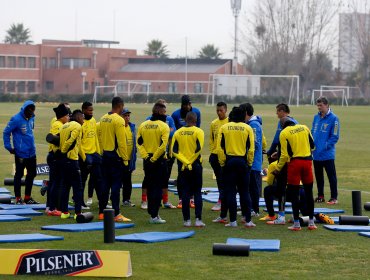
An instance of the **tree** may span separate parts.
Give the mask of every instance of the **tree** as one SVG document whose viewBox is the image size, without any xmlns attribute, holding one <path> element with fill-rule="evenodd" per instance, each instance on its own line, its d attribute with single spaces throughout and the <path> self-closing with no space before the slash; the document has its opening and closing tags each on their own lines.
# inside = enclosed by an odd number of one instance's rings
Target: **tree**
<svg viewBox="0 0 370 280">
<path fill-rule="evenodd" d="M 168 54 L 167 45 L 164 45 L 162 41 L 155 39 L 154 39 L 147 43 L 147 47 L 144 51 L 145 54 L 154 56 L 158 58 L 168 58 Z"/>
<path fill-rule="evenodd" d="M 21 23 L 17 23 L 19 24 L 12 24 L 8 30 L 7 29 L 7 34 L 4 40 L 5 43 L 14 44 L 31 44 L 33 41 L 30 40 L 31 37 L 29 29 L 24 27 L 25 26 Z"/>
<path fill-rule="evenodd" d="M 213 44 L 208 44 L 204 46 L 203 46 L 199 52 L 198 54 L 198 58 L 205 59 L 219 59 L 222 54 L 219 52 L 219 48 L 215 47 Z"/>
</svg>

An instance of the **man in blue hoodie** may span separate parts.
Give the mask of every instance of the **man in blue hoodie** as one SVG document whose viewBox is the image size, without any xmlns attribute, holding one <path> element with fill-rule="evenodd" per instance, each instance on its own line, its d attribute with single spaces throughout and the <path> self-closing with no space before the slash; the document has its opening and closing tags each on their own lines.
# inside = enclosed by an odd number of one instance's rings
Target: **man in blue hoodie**
<svg viewBox="0 0 370 280">
<path fill-rule="evenodd" d="M 316 148 L 313 152 L 313 158 L 314 168 L 318 192 L 318 196 L 314 201 L 320 203 L 325 202 L 324 193 L 324 179 L 323 168 L 325 170 L 329 180 L 331 194 L 331 198 L 327 203 L 331 205 L 338 203 L 337 198 L 338 194 L 337 189 L 337 178 L 334 160 L 336 151 L 335 146 L 339 139 L 340 125 L 338 117 L 335 115 L 329 107 L 329 103 L 327 97 L 321 96 L 315 101 L 319 112 L 314 117 L 311 131 L 315 144 Z"/>
<path fill-rule="evenodd" d="M 16 204 L 37 204 L 39 203 L 32 199 L 31 194 L 34 179 L 36 175 L 36 150 L 33 132 L 34 126 L 34 119 L 35 105 L 32 100 L 27 100 L 21 108 L 20 112 L 13 116 L 8 123 L 3 132 L 3 140 L 5 149 L 15 156 L 15 169 L 14 182 L 14 191 L 16 199 Z M 21 180 L 24 174 L 24 170 L 26 167 L 27 173 L 25 180 L 25 194 L 23 201 L 21 197 Z M 12 146 L 10 138 L 12 138 L 13 145 Z"/>
</svg>

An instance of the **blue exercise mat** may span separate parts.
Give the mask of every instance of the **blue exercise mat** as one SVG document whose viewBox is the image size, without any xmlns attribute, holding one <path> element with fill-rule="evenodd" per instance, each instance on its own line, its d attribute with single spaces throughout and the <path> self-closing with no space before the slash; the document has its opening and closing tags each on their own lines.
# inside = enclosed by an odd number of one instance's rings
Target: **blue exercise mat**
<svg viewBox="0 0 370 280">
<path fill-rule="evenodd" d="M 24 209 L 42 210 L 45 210 L 46 208 L 46 204 L 25 204 L 21 205 L 17 204 L 0 204 L 0 209 L 7 210 Z M 75 209 L 74 208 L 73 206 L 69 205 L 68 204 L 68 209 L 71 210 Z"/>
<path fill-rule="evenodd" d="M 8 189 L 4 187 L 0 187 L 0 194 L 10 194 L 11 193 Z"/>
<path fill-rule="evenodd" d="M 324 229 L 325 228 L 329 230 L 338 231 L 357 232 L 370 232 L 370 226 L 362 226 L 344 225 L 324 225 Z"/>
<path fill-rule="evenodd" d="M 22 221 L 30 221 L 31 219 L 30 217 L 26 217 L 15 215 L 0 215 L 0 222 L 5 222 Z"/>
<path fill-rule="evenodd" d="M 226 243 L 228 244 L 237 245 L 250 245 L 250 250 L 253 251 L 269 251 L 273 252 L 281 250 L 280 249 L 280 240 L 276 240 L 272 239 L 273 240 L 265 239 L 250 239 L 232 238 L 228 238 Z"/>
<path fill-rule="evenodd" d="M 33 234 L 18 234 L 0 235 L 0 243 L 13 243 L 32 242 L 50 241 L 59 240 L 64 240 L 64 236 L 54 236 L 37 233 Z"/>
<path fill-rule="evenodd" d="M 344 213 L 345 211 L 340 209 L 322 208 L 315 208 L 314 211 L 315 214 L 321 213 L 325 214 L 329 214 Z M 285 213 L 287 214 L 291 214 L 293 213 L 292 208 L 285 208 Z M 274 211 L 277 212 L 279 211 L 278 208 L 274 208 Z M 267 210 L 265 207 L 264 211 L 267 212 Z"/>
<path fill-rule="evenodd" d="M 132 188 L 142 188 L 142 183 L 133 183 L 132 186 Z"/>
<path fill-rule="evenodd" d="M 359 235 L 362 236 L 370 238 L 370 232 L 359 232 Z"/>
<path fill-rule="evenodd" d="M 33 183 L 33 185 L 38 186 L 40 186 L 40 188 L 43 184 L 43 180 L 34 180 Z"/>
<path fill-rule="evenodd" d="M 0 210 L 0 215 L 17 215 L 34 216 L 39 216 L 44 214 L 41 212 L 36 211 L 32 209 L 26 208 L 28 209 L 20 209 L 4 210 Z"/>
<path fill-rule="evenodd" d="M 92 222 L 90 223 L 86 223 L 66 224 L 50 225 L 41 227 L 42 230 L 52 230 L 56 231 L 73 232 L 81 232 L 92 231 L 103 230 L 104 228 L 104 223 L 102 222 Z M 122 223 L 115 223 L 115 229 L 129 228 L 134 227 L 133 223 L 126 224 Z"/>
<path fill-rule="evenodd" d="M 0 198 L 6 198 L 13 199 L 16 197 L 10 194 L 8 194 L 2 193 L 1 195 L 0 193 Z"/>
<path fill-rule="evenodd" d="M 116 241 L 127 242 L 150 243 L 161 242 L 180 239 L 188 238 L 194 235 L 196 233 L 193 231 L 190 231 L 186 232 L 153 232 L 137 233 L 118 236 L 115 239 Z"/>
</svg>

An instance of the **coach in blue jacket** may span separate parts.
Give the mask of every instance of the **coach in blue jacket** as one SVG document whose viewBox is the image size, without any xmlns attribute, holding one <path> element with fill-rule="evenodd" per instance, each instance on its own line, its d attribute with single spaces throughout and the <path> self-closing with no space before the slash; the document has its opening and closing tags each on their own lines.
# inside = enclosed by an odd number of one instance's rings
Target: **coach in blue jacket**
<svg viewBox="0 0 370 280">
<path fill-rule="evenodd" d="M 315 200 L 315 202 L 325 202 L 324 193 L 324 181 L 323 168 L 325 170 L 329 180 L 331 193 L 331 197 L 327 204 L 337 204 L 337 198 L 338 194 L 337 187 L 337 178 L 334 160 L 336 151 L 335 146 L 339 139 L 340 127 L 339 119 L 332 111 L 329 105 L 327 98 L 322 96 L 315 101 L 319 112 L 314 117 L 312 125 L 312 136 L 313 136 L 316 148 L 313 152 L 313 159 L 316 180 L 318 191 L 318 196 Z"/>
<path fill-rule="evenodd" d="M 34 179 L 36 175 L 36 150 L 33 132 L 34 126 L 34 119 L 35 105 L 32 100 L 27 100 L 21 108 L 20 112 L 13 116 L 8 123 L 3 132 L 3 140 L 5 149 L 15 156 L 15 164 L 14 187 L 14 191 L 16 199 L 16 204 L 37 204 L 37 202 L 32 199 L 31 194 Z M 27 173 L 25 180 L 25 194 L 23 201 L 21 197 L 21 180 L 24 174 L 24 170 L 26 167 Z M 12 137 L 13 146 L 11 143 L 10 137 Z"/>
</svg>

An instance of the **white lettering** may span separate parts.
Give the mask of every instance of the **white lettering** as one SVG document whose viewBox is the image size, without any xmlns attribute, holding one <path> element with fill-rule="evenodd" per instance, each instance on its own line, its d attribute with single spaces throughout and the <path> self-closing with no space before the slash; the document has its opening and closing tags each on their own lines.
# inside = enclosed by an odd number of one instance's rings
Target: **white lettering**
<svg viewBox="0 0 370 280">
<path fill-rule="evenodd" d="M 26 258 L 27 269 L 27 273 L 30 273 L 31 271 L 31 267 L 35 265 L 36 261 L 35 258 L 31 257 L 30 258 Z"/>
</svg>

